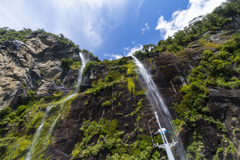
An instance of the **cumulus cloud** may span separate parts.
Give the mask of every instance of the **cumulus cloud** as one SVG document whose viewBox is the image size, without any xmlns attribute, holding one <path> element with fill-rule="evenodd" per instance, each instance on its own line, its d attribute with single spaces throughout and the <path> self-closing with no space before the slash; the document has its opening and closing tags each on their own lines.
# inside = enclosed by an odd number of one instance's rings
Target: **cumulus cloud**
<svg viewBox="0 0 240 160">
<path fill-rule="evenodd" d="M 105 57 L 112 57 L 108 60 L 112 60 L 113 58 L 118 59 L 122 58 L 123 56 L 119 54 L 104 54 Z"/>
<path fill-rule="evenodd" d="M 119 59 L 123 57 L 123 56 L 119 54 L 115 55 L 117 54 L 113 54 L 110 56 L 116 59 Z"/>
<path fill-rule="evenodd" d="M 132 55 L 137 51 L 142 50 L 143 46 L 142 44 L 138 44 L 138 45 L 131 47 L 125 47 L 122 49 L 126 50 L 123 52 L 128 55 L 126 56 L 131 56 Z"/>
<path fill-rule="evenodd" d="M 126 56 L 130 56 L 132 55 L 137 51 L 142 50 L 143 46 L 142 44 L 138 44 L 138 45 L 131 47 L 123 47 L 124 53 L 122 53 Z M 124 55 L 116 54 L 110 54 L 112 55 L 108 54 L 104 54 L 104 56 L 107 56 L 112 57 L 108 60 L 112 60 L 112 58 L 115 58 L 116 60 L 122 58 L 123 56 Z"/>
<path fill-rule="evenodd" d="M 51 0 L 33 1 L 19 0 L 10 2 L 1 0 L 0 9 L 0 27 L 4 27 L 6 26 L 18 30 L 25 28 L 30 28 L 34 30 L 44 28 L 46 31 L 58 34 L 62 33 L 66 37 L 72 40 L 81 46 L 79 48 L 90 48 L 90 50 L 100 47 L 107 38 L 108 34 L 115 28 L 124 22 L 127 17 L 127 13 L 130 12 L 137 15 L 139 11 L 139 5 L 137 4 L 142 4 L 142 1 L 138 2 L 131 2 L 131 3 L 127 0 L 88 0 L 84 1 L 74 0 Z M 135 9 L 134 13 L 131 10 Z"/>
<path fill-rule="evenodd" d="M 183 29 L 184 27 L 188 25 L 189 21 L 193 20 L 192 19 L 201 15 L 204 15 L 211 12 L 218 6 L 223 2 L 225 2 L 228 0 L 189 0 L 189 2 L 188 9 L 184 10 L 180 10 L 173 13 L 172 16 L 171 20 L 165 20 L 163 15 L 158 20 L 155 30 L 160 30 L 161 34 L 161 36 L 165 39 L 169 36 L 173 36 L 173 34 L 179 30 Z"/>
<path fill-rule="evenodd" d="M 142 28 L 142 34 L 144 34 L 145 30 L 149 30 L 150 28 L 151 27 L 147 24 L 149 23 L 145 23 L 145 28 Z"/>
</svg>

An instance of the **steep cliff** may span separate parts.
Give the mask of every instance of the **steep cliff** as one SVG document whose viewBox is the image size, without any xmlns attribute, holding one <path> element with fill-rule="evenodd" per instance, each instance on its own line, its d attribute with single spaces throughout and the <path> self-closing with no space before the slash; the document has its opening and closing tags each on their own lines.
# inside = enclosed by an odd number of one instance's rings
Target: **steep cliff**
<svg viewBox="0 0 240 160">
<path fill-rule="evenodd" d="M 27 37 L 21 42 L 19 38 L 11 39 L 0 43 L 0 65 L 1 71 L 0 84 L 0 159 L 90 159 L 167 159 L 166 151 L 153 146 L 149 129 L 149 125 L 152 130 L 154 142 L 163 144 L 161 136 L 157 133 L 158 125 L 152 109 L 152 105 L 145 94 L 147 89 L 141 85 L 142 80 L 136 72 L 137 67 L 134 63 L 132 57 L 124 57 L 118 60 L 109 61 L 105 60 L 101 62 L 88 51 L 80 49 L 70 41 L 42 31 L 28 32 Z M 239 1 L 231 1 L 219 7 L 212 13 L 179 32 L 172 38 L 159 42 L 157 46 L 145 45 L 142 51 L 138 51 L 134 54 L 142 63 L 156 84 L 174 120 L 170 122 L 175 126 L 177 134 L 180 137 L 189 159 L 226 160 L 239 159 L 240 153 L 240 119 L 239 115 L 240 91 L 239 67 L 240 63 L 240 38 Z M 84 70 L 81 86 L 77 93 L 74 92 L 81 63 L 79 55 L 81 50 L 88 62 Z M 180 159 L 177 151 L 173 146 L 172 150 L 176 159 Z M 184 36 L 178 37 L 183 32 Z M 198 27 L 201 22 L 202 28 Z M 210 21 L 211 17 L 214 21 Z"/>
</svg>

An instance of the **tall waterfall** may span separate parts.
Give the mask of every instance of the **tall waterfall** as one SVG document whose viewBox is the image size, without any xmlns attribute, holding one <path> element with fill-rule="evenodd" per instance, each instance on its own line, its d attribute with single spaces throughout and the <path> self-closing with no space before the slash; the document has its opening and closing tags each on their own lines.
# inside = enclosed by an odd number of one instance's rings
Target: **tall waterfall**
<svg viewBox="0 0 240 160">
<path fill-rule="evenodd" d="M 85 58 L 81 52 L 80 51 L 79 55 L 81 59 L 82 62 L 81 67 L 79 71 L 78 78 L 77 87 L 76 85 L 75 93 L 77 91 L 82 81 L 82 77 L 83 71 L 87 63 L 86 59 Z"/>
<path fill-rule="evenodd" d="M 175 131 L 172 126 L 170 122 L 172 119 L 171 115 L 168 109 L 168 108 L 164 102 L 158 89 L 156 85 L 151 77 L 147 71 L 141 63 L 136 57 L 132 56 L 134 60 L 134 62 L 138 68 L 137 67 L 137 72 L 139 76 L 139 79 L 141 86 L 147 88 L 147 91 L 145 93 L 147 97 L 153 108 L 154 113 L 155 112 L 160 116 L 156 116 L 156 118 L 159 117 L 159 121 L 160 121 L 162 127 L 166 128 L 167 132 L 166 136 L 169 142 L 175 138 L 177 138 L 175 134 Z M 186 160 L 187 158 L 186 153 L 179 138 L 178 137 L 178 142 L 175 147 L 177 151 L 177 154 L 181 160 Z"/>
</svg>

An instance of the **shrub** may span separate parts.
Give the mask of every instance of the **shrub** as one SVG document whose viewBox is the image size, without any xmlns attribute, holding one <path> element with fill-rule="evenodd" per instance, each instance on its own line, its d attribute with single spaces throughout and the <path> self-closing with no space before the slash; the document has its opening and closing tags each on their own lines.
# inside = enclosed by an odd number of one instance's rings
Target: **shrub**
<svg viewBox="0 0 240 160">
<path fill-rule="evenodd" d="M 116 132 L 118 127 L 118 123 L 117 119 L 113 119 L 112 121 L 106 121 L 105 125 L 103 129 L 104 132 L 108 134 L 106 135 L 113 136 Z"/>
<path fill-rule="evenodd" d="M 31 101 L 35 101 L 38 97 L 36 96 L 36 92 L 34 91 L 27 91 L 27 94 Z"/>
<path fill-rule="evenodd" d="M 71 59 L 66 58 L 62 58 L 61 61 L 61 65 L 64 70 L 68 70 L 73 63 L 73 60 Z"/>
<path fill-rule="evenodd" d="M 4 117 L 12 112 L 12 108 L 8 107 L 6 107 L 1 110 L 0 111 L 0 119 L 3 119 Z"/>
<path fill-rule="evenodd" d="M 22 105 L 18 107 L 16 111 L 16 114 L 19 116 L 26 110 L 27 106 L 23 105 Z"/>
<path fill-rule="evenodd" d="M 62 92 L 58 90 L 59 91 L 55 91 L 53 95 L 53 98 L 57 99 L 57 100 L 61 98 L 63 96 L 63 92 Z"/>
</svg>

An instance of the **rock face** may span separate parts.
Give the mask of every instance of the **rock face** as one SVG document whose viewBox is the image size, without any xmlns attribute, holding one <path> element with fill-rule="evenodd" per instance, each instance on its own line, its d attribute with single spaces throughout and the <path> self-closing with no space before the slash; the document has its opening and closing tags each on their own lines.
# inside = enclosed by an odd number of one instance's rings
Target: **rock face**
<svg viewBox="0 0 240 160">
<path fill-rule="evenodd" d="M 75 47 L 69 44 L 65 45 L 58 42 L 54 37 L 42 35 L 42 34 L 33 33 L 27 39 L 26 43 L 21 42 L 16 40 L 4 42 L 0 44 L 0 71 L 1 69 L 0 76 L 1 85 L 0 88 L 0 109 L 7 107 L 15 108 L 22 104 L 24 104 L 24 100 L 28 99 L 27 90 L 36 90 L 38 98 L 43 97 L 51 95 L 50 91 L 51 92 L 58 90 L 71 90 L 72 84 L 67 84 L 70 82 L 65 82 L 64 85 L 58 86 L 56 84 L 57 78 L 63 80 L 66 76 L 70 76 L 68 72 L 67 74 L 61 67 L 61 58 L 68 58 L 80 60 L 79 54 Z M 90 61 L 95 59 L 92 56 L 88 55 L 86 58 Z M 65 89 L 67 85 L 69 85 L 69 89 Z"/>
</svg>

